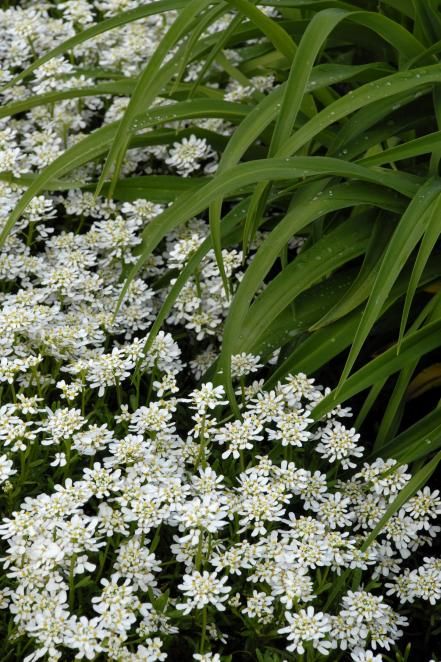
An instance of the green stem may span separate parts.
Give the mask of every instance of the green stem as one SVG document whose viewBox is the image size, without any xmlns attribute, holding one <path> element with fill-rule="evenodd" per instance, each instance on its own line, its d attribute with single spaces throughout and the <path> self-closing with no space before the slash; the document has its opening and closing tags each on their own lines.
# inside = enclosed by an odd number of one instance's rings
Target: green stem
<svg viewBox="0 0 441 662">
<path fill-rule="evenodd" d="M 10 385 L 11 394 L 13 403 L 16 404 L 17 402 L 15 387 L 13 381 Z"/>
<path fill-rule="evenodd" d="M 104 570 L 105 564 L 110 546 L 111 540 L 112 539 L 108 538 L 105 549 L 102 555 L 100 560 L 98 573 L 97 580 L 98 582 L 101 578 Z"/>
<path fill-rule="evenodd" d="M 245 468 L 244 455 L 242 450 L 239 451 L 240 455 L 240 471 L 242 474 L 245 470 Z"/>
<path fill-rule="evenodd" d="M 206 442 L 205 433 L 205 415 L 202 422 L 202 431 L 200 435 L 200 446 L 198 456 L 195 465 L 195 471 L 201 462 L 202 465 L 203 470 L 206 468 L 205 451 Z"/>
<path fill-rule="evenodd" d="M 206 632 L 207 626 L 207 607 L 204 607 L 202 611 L 201 635 L 200 646 L 200 653 L 203 654 L 205 649 Z"/>
<path fill-rule="evenodd" d="M 246 398 L 245 395 L 245 384 L 244 377 L 240 377 L 240 387 L 241 391 L 242 405 L 245 405 Z"/>
<path fill-rule="evenodd" d="M 198 545 L 195 562 L 196 570 L 198 570 L 199 572 L 202 562 L 203 542 L 203 533 L 204 532 L 200 531 L 200 535 Z"/>
<path fill-rule="evenodd" d="M 75 590 L 74 571 L 76 560 L 76 555 L 74 554 L 71 559 L 70 565 L 69 578 L 69 606 L 71 611 L 73 610 L 75 598 Z"/>
<path fill-rule="evenodd" d="M 161 528 L 159 524 L 156 530 L 154 537 L 150 546 L 150 552 L 152 552 L 153 553 L 156 549 L 160 541 Z"/>
</svg>

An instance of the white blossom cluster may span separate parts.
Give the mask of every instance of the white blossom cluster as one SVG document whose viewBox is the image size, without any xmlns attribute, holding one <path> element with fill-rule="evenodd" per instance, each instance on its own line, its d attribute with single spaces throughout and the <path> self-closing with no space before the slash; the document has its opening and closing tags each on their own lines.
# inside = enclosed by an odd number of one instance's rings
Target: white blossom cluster
<svg viewBox="0 0 441 662">
<path fill-rule="evenodd" d="M 101 653 L 114 660 L 165 659 L 161 645 L 187 627 L 179 615 L 194 616 L 205 611 L 213 628 L 205 635 L 213 647 L 228 643 L 229 629 L 241 613 L 250 627 L 257 627 L 271 639 L 285 638 L 286 651 L 301 654 L 309 648 L 327 655 L 334 650 L 349 651 L 355 660 L 368 659 L 366 650 L 387 651 L 401 638 L 409 620 L 390 604 L 387 596 L 394 595 L 400 604 L 420 599 L 433 604 L 440 598 L 441 561 L 430 556 L 414 571 L 405 566 L 409 556 L 436 536 L 440 529 L 434 522 L 441 511 L 440 493 L 425 487 L 408 500 L 367 548 L 362 543 L 412 476 L 393 460 L 365 462 L 344 478 L 330 480 L 320 456 L 336 469 L 342 459 L 361 455 L 357 435 L 335 418 L 349 413 L 341 409 L 320 424 L 311 427 L 310 411 L 324 395 L 305 375 L 292 376 L 270 393 L 259 390 L 243 407 L 242 418 L 222 422 L 215 413 L 226 404 L 223 388 L 207 382 L 184 399 L 175 395 L 174 363 L 166 343 L 157 355 L 164 373 L 153 389 L 158 395 L 132 411 L 124 405 L 115 417 L 114 427 L 92 424 L 78 409 L 61 407 L 54 412 L 26 403 L 38 423 L 29 423 L 24 431 L 65 456 L 73 454 L 82 467 L 76 480 L 67 477 L 49 492 L 26 498 L 19 509 L 3 521 L 0 530 L 7 546 L 3 562 L 10 585 L 3 593 L 3 606 L 10 610 L 16 630 L 32 638 L 34 649 L 27 661 L 48 654 L 51 660 L 62 659 L 63 651 L 71 648 L 77 656 L 91 659 Z M 323 609 L 323 587 L 336 582 L 346 570 L 360 571 L 358 585 L 337 595 L 332 604 Z M 192 411 L 193 426 L 185 434 L 179 421 L 182 406 Z M 23 398 L 2 415 L 22 421 Z M 135 632 L 144 642 L 134 651 L 128 646 Z M 86 591 L 88 584 L 96 585 L 92 593 Z M 37 446 L 28 439 L 30 452 Z"/>
</svg>

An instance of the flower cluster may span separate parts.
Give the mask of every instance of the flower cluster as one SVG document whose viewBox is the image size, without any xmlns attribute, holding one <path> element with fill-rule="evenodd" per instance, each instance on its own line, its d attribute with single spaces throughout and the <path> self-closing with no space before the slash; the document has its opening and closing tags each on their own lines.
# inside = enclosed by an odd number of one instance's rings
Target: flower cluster
<svg viewBox="0 0 441 662">
<path fill-rule="evenodd" d="M 232 624 L 240 618 L 270 639 L 286 638 L 286 650 L 301 653 L 310 648 L 326 655 L 335 649 L 360 656 L 362 650 L 389 650 L 402 636 L 408 621 L 386 598 L 394 594 L 400 603 L 421 599 L 433 604 L 440 598 L 441 563 L 434 557 L 426 558 L 423 566 L 413 570 L 405 566 L 410 554 L 433 539 L 440 532 L 434 521 L 441 512 L 440 492 L 421 489 L 393 515 L 370 546 L 363 543 L 411 477 L 405 466 L 379 459 L 358 466 L 349 476 L 331 479 L 321 470 L 308 468 L 320 454 L 336 470 L 344 470 L 343 461 L 361 454 L 357 435 L 334 417 L 314 425 L 309 412 L 324 395 L 305 375 L 292 376 L 271 392 L 259 391 L 243 405 L 242 418 L 223 423 L 216 413 L 226 407 L 223 388 L 207 382 L 183 399 L 172 394 L 173 388 L 132 410 L 122 406 L 111 429 L 91 423 L 77 409 L 61 407 L 54 412 L 34 407 L 39 427 L 29 426 L 44 443 L 73 454 L 83 467 L 77 479 L 66 478 L 51 490 L 28 498 L 0 527 L 7 547 L 3 564 L 11 584 L 4 597 L 18 632 L 31 636 L 36 650 L 29 661 L 46 654 L 60 660 L 64 650 L 72 649 L 77 657 L 92 658 L 101 653 L 114 660 L 132 659 L 130 641 L 135 631 L 143 640 L 142 646 L 156 647 L 155 659 L 163 659 L 163 644 L 193 626 L 179 616 L 203 618 L 203 641 L 227 646 Z M 323 607 L 323 592 L 348 570 L 358 573 L 357 587 L 343 588 L 332 604 Z M 180 422 L 182 406 L 192 411 L 193 426 L 185 431 Z M 172 362 L 156 385 L 175 384 Z M 286 435 L 280 422 L 288 420 L 302 434 Z M 333 439 L 338 452 L 323 454 L 318 450 Z M 158 354 L 158 362 L 167 358 L 167 348 Z M 219 445 L 228 449 L 219 457 Z"/>
</svg>

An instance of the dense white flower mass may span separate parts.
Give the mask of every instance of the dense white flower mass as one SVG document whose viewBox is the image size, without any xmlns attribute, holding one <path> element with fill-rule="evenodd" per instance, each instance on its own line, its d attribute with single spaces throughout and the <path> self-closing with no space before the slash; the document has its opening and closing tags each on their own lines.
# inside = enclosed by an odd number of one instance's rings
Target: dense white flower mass
<svg viewBox="0 0 441 662">
<path fill-rule="evenodd" d="M 441 562 L 430 556 L 416 569 L 401 568 L 410 551 L 428 542 L 440 530 L 432 523 L 441 510 L 437 491 L 419 490 L 395 516 L 394 531 L 402 521 L 408 535 L 391 534 L 388 525 L 366 551 L 362 543 L 393 501 L 398 489 L 411 479 L 404 466 L 376 460 L 336 483 L 304 464 L 312 449 L 328 438 L 330 426 L 343 436 L 346 432 L 340 421 L 327 419 L 286 459 L 287 447 L 272 435 L 281 417 L 300 410 L 308 401 L 312 407 L 324 396 L 310 381 L 303 381 L 303 392 L 298 392 L 301 377 L 278 384 L 271 399 L 271 409 L 261 406 L 267 400 L 264 393 L 243 403 L 243 417 L 223 426 L 213 411 L 225 405 L 223 389 L 208 382 L 184 398 L 172 394 L 131 410 L 123 406 L 114 421 L 113 435 L 101 429 L 102 443 L 72 448 L 72 441 L 94 426 L 75 409 L 37 410 L 30 428 L 64 452 L 54 471 L 62 472 L 71 452 L 83 468 L 73 482 L 69 477 L 55 484 L 51 491 L 26 498 L 20 508 L 2 522 L 0 532 L 7 546 L 3 563 L 11 587 L 5 602 L 18 629 L 33 639 L 37 657 L 48 651 L 57 660 L 67 648 L 90 660 L 103 651 L 109 659 L 124 660 L 131 654 L 130 638 L 133 631 L 143 632 L 143 645 L 156 646 L 162 656 L 162 637 L 176 636 L 186 624 L 178 618 L 204 612 L 204 629 L 208 618 L 230 637 L 226 617 L 236 620 L 239 609 L 257 627 L 275 631 L 274 638 L 286 637 L 286 651 L 301 654 L 310 647 L 326 656 L 336 649 L 350 652 L 354 660 L 379 659 L 377 650 L 389 650 L 402 636 L 409 621 L 387 602 L 387 596 L 397 596 L 403 604 L 419 599 L 435 604 L 440 598 Z M 322 585 L 348 568 L 361 571 L 359 588 L 344 589 L 328 611 L 323 610 Z M 234 454 L 218 455 L 219 434 L 229 445 L 246 423 L 250 428 L 247 445 L 237 445 L 241 466 L 233 466 Z M 195 427 L 184 430 L 176 417 L 183 406 L 190 409 Z M 91 593 L 82 590 L 99 577 L 99 587 Z M 386 495 L 376 487 L 387 478 L 389 489 Z M 178 581 L 170 583 L 171 563 Z M 372 515 L 366 519 L 365 503 Z M 408 530 L 410 513 L 413 529 Z"/>
<path fill-rule="evenodd" d="M 32 200 L 0 250 L 0 443 L 0 477 L 3 517 L 0 527 L 4 576 L 0 589 L 0 606 L 5 615 L 4 643 L 13 646 L 5 659 L 39 660 L 102 659 L 120 662 L 189 659 L 219 662 L 242 648 L 242 634 L 254 648 L 279 650 L 282 660 L 306 654 L 308 661 L 341 655 L 356 662 L 377 662 L 406 636 L 408 604 L 436 605 L 441 598 L 441 561 L 434 554 L 414 563 L 412 557 L 440 533 L 435 519 L 441 514 L 440 491 L 424 487 L 402 503 L 368 547 L 365 541 L 412 476 L 409 468 L 392 459 L 366 458 L 358 432 L 344 422 L 351 410 L 338 406 L 320 422 L 313 410 L 329 391 L 304 374 L 289 374 L 271 390 L 264 389 L 265 370 L 275 357 L 244 352 L 232 356 L 232 373 L 241 413 L 234 417 L 218 375 L 213 371 L 231 298 L 264 233 L 258 233 L 248 257 L 231 244 L 221 251 L 230 292 L 226 292 L 213 249 L 207 249 L 166 312 L 163 326 L 147 347 L 147 337 L 164 301 L 210 232 L 207 216 L 197 217 L 169 232 L 131 283 L 117 311 L 125 275 L 134 262 L 146 228 L 168 208 L 180 177 L 209 177 L 219 162 L 214 139 L 233 133 L 234 124 L 218 118 L 166 123 L 163 142 L 149 144 L 148 132 L 126 156 L 121 173 L 169 177 L 169 189 L 112 200 L 92 194 L 101 167 L 95 162 L 76 169 L 70 190 L 40 194 Z M 31 107 L 0 123 L 0 226 L 5 222 L 31 177 L 97 127 L 117 121 L 128 104 L 128 96 L 92 93 L 79 99 L 68 98 Z M 156 50 L 177 12 L 170 11 L 142 18 L 75 46 L 72 52 L 49 61 L 23 82 L 1 91 L 3 104 L 26 100 L 34 95 L 96 85 L 91 72 L 104 80 L 116 71 L 130 82 Z M 67 0 L 63 2 L 25 3 L 0 10 L 1 82 L 5 83 L 42 53 L 98 21 L 147 4 L 132 0 Z M 247 86 L 229 77 L 222 91 L 207 78 L 207 89 L 227 101 L 243 102 L 278 85 L 272 75 L 251 77 Z M 190 64 L 181 79 L 191 87 L 198 80 L 199 68 Z M 232 11 L 213 26 L 223 30 L 235 16 Z M 176 100 L 171 96 L 155 99 L 157 108 Z"/>
</svg>

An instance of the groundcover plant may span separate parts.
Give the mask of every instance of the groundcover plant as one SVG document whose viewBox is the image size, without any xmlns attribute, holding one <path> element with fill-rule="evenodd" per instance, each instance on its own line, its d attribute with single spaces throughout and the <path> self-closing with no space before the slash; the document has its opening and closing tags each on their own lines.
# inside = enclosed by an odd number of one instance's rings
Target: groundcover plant
<svg viewBox="0 0 441 662">
<path fill-rule="evenodd" d="M 437 0 L 277 0 L 256 3 L 249 0 L 75 0 L 36 2 L 0 2 L 0 281 L 0 511 L 0 660 L 233 661 L 431 661 L 440 659 L 441 560 L 439 552 L 441 413 L 439 401 L 441 328 L 441 177 L 441 6 Z"/>
</svg>

